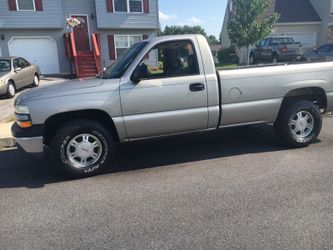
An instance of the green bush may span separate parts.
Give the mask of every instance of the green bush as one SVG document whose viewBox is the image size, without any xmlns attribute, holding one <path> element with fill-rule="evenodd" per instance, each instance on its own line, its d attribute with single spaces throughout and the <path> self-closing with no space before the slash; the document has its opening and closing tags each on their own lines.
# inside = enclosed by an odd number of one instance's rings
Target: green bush
<svg viewBox="0 0 333 250">
<path fill-rule="evenodd" d="M 217 57 L 220 63 L 225 64 L 237 64 L 239 63 L 239 59 L 237 55 L 236 54 L 235 48 L 232 45 L 231 47 L 225 48 L 219 51 L 217 55 Z"/>
</svg>

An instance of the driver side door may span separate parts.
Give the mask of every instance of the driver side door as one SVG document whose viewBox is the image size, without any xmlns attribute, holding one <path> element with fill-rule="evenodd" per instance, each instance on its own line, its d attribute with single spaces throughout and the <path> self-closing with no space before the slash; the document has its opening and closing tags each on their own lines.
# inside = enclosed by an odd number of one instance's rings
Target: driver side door
<svg viewBox="0 0 333 250">
<path fill-rule="evenodd" d="M 157 45 L 149 54 L 149 59 L 145 58 L 138 66 L 141 70 L 141 79 L 137 82 L 130 81 L 120 85 L 120 92 L 122 112 L 128 139 L 132 139 L 159 136 L 207 129 L 208 125 L 207 89 L 206 80 L 203 70 L 199 65 L 201 64 L 195 51 L 194 41 L 185 40 L 168 42 Z"/>
</svg>

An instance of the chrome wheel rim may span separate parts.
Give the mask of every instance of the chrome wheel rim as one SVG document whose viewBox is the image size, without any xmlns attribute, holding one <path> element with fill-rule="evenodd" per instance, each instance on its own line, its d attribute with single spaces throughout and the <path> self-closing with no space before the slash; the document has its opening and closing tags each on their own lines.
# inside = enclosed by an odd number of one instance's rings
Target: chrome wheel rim
<svg viewBox="0 0 333 250">
<path fill-rule="evenodd" d="M 13 84 L 10 84 L 8 88 L 9 94 L 12 96 L 16 95 L 15 94 L 15 88 Z"/>
<path fill-rule="evenodd" d="M 305 138 L 309 136 L 312 132 L 314 128 L 314 119 L 311 113 L 307 111 L 299 111 L 293 115 L 289 123 L 289 126 L 293 135 L 298 138 Z"/>
<path fill-rule="evenodd" d="M 69 160 L 75 168 L 84 168 L 92 165 L 96 163 L 100 158 L 102 154 L 102 144 L 100 140 L 96 136 L 89 134 L 81 134 L 71 139 L 67 147 L 67 155 Z"/>
<path fill-rule="evenodd" d="M 34 82 L 35 86 L 38 86 L 39 84 L 39 79 L 36 75 L 34 78 Z"/>
</svg>

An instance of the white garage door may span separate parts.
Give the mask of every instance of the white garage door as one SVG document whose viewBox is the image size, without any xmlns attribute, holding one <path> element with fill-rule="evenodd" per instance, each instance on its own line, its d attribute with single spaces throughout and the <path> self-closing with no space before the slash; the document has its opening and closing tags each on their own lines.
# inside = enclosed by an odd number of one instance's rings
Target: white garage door
<svg viewBox="0 0 333 250">
<path fill-rule="evenodd" d="M 39 65 L 42 74 L 52 74 L 59 73 L 59 64 L 57 48 L 56 42 L 49 38 L 39 38 L 13 38 L 8 42 L 9 52 L 10 56 L 19 56 L 25 58 L 34 64 Z"/>
<path fill-rule="evenodd" d="M 305 48 L 311 48 L 316 47 L 317 36 L 316 32 L 296 32 L 294 33 L 286 33 L 287 36 L 289 36 L 293 37 L 296 42 L 301 42 L 302 46 Z"/>
</svg>

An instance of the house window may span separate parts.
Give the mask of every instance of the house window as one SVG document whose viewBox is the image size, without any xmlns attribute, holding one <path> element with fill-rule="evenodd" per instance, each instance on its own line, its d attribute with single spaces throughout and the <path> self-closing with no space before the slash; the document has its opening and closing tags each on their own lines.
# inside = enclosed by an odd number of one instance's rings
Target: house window
<svg viewBox="0 0 333 250">
<path fill-rule="evenodd" d="M 141 41 L 142 40 L 142 36 L 140 35 L 119 35 L 115 36 L 115 44 L 116 54 L 117 58 L 125 51 L 131 46 L 136 43 Z"/>
<path fill-rule="evenodd" d="M 130 12 L 137 12 L 142 13 L 142 0 L 129 0 L 130 10 Z"/>
<path fill-rule="evenodd" d="M 115 0 L 114 3 L 115 7 L 115 11 L 118 12 L 128 12 L 127 4 L 127 0 Z"/>
<path fill-rule="evenodd" d="M 16 0 L 17 5 L 17 9 L 20 11 L 35 11 L 35 1 L 33 0 Z"/>
<path fill-rule="evenodd" d="M 114 2 L 114 6 L 115 12 L 125 12 L 138 13 L 142 13 L 143 11 L 143 1 L 141 0 L 115 0 Z"/>
</svg>

